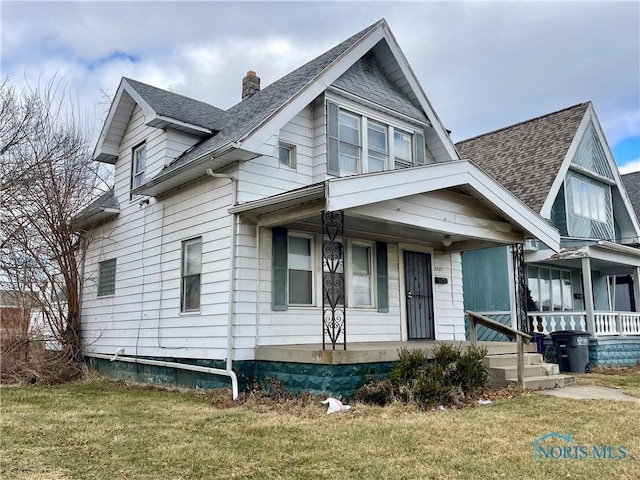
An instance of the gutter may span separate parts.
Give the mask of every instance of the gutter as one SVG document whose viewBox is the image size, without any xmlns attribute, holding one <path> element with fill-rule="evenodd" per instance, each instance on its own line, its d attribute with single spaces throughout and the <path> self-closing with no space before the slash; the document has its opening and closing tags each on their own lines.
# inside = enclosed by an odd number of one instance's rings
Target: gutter
<svg viewBox="0 0 640 480">
<path fill-rule="evenodd" d="M 227 370 L 180 363 L 146 359 L 137 357 L 123 356 L 118 353 L 114 355 L 110 355 L 95 353 L 84 353 L 85 357 L 95 358 L 108 360 L 113 362 L 117 360 L 122 362 L 140 364 L 171 368 L 208 373 L 214 375 L 226 376 L 231 378 L 233 400 L 237 400 L 238 396 L 238 381 L 235 372 Z M 124 352 L 124 349 L 120 349 L 119 352 Z"/>
</svg>

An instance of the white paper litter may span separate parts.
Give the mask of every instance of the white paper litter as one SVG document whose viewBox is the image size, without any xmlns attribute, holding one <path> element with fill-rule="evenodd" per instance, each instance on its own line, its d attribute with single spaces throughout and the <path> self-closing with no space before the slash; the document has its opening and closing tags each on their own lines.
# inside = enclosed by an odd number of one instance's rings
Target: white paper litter
<svg viewBox="0 0 640 480">
<path fill-rule="evenodd" d="M 340 400 L 330 397 L 325 400 L 320 402 L 323 404 L 328 405 L 327 414 L 331 414 L 340 411 L 350 410 L 351 406 L 342 404 Z"/>
</svg>

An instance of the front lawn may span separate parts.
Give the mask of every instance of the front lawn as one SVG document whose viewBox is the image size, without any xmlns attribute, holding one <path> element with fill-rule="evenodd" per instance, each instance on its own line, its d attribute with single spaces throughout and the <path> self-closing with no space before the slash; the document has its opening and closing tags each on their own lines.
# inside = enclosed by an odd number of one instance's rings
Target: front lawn
<svg viewBox="0 0 640 480">
<path fill-rule="evenodd" d="M 61 386 L 3 386 L 1 390 L 1 479 L 208 479 L 215 478 L 306 479 L 412 479 L 557 478 L 640 479 L 640 406 L 631 402 L 578 401 L 528 394 L 466 409 L 423 412 L 400 406 L 382 408 L 357 405 L 348 412 L 326 415 L 326 407 L 317 402 L 307 407 L 236 406 L 220 410 L 210 394 L 184 393 L 135 388 L 102 380 Z M 533 440 L 550 432 L 570 433 L 577 445 L 624 446 L 627 459 L 543 459 L 534 464 Z"/>
</svg>

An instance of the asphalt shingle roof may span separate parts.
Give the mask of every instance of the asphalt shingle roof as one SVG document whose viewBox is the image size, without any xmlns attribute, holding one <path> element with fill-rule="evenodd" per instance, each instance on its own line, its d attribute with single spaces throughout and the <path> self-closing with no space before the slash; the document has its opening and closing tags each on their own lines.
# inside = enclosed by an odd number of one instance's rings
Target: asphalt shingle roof
<svg viewBox="0 0 640 480">
<path fill-rule="evenodd" d="M 227 110 L 227 123 L 217 134 L 196 144 L 193 148 L 167 165 L 159 175 L 163 175 L 223 146 L 240 140 L 283 106 L 286 102 L 297 94 L 325 69 L 371 31 L 383 24 L 385 20 L 381 20 L 368 27 L 321 55 L 276 81 L 255 94 Z"/>
<path fill-rule="evenodd" d="M 640 218 L 640 171 L 636 172 L 630 173 L 621 176 L 627 192 L 629 196 L 635 212 L 639 220 Z"/>
<path fill-rule="evenodd" d="M 227 113 L 223 110 L 207 103 L 148 85 L 126 77 L 125 79 L 158 115 L 164 116 L 184 122 L 217 131 L 221 130 L 227 121 Z"/>
<path fill-rule="evenodd" d="M 540 212 L 580 124 L 590 103 L 582 103 L 571 107 L 459 142 L 456 146 L 462 158 L 469 158 L 536 212 Z"/>
<path fill-rule="evenodd" d="M 112 188 L 105 192 L 80 211 L 76 216 L 76 218 L 79 218 L 91 215 L 92 214 L 103 209 L 119 209 L 120 207 L 118 202 L 115 196 L 114 189 Z"/>
</svg>

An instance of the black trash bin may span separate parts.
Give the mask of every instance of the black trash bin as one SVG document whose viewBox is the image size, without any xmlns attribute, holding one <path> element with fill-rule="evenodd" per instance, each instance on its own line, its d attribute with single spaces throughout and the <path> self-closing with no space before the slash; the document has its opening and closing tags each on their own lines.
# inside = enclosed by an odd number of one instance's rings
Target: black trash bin
<svg viewBox="0 0 640 480">
<path fill-rule="evenodd" d="M 590 333 L 583 331 L 564 330 L 566 331 L 558 331 L 551 333 L 553 343 L 556 353 L 556 358 L 559 365 L 560 372 L 564 372 L 583 373 L 587 372 L 589 365 L 589 355 L 588 350 Z"/>
</svg>

